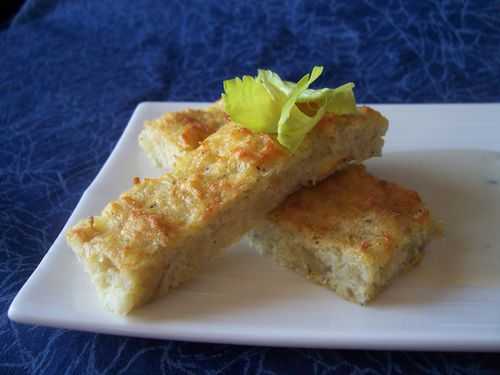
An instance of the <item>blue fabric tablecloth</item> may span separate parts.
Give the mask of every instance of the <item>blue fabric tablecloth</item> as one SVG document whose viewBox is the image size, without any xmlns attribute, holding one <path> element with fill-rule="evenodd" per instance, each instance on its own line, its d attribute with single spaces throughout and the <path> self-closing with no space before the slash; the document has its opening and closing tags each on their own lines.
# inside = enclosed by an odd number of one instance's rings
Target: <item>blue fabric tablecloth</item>
<svg viewBox="0 0 500 375">
<path fill-rule="evenodd" d="M 187 343 L 128 338 L 19 325 L 9 321 L 5 313 L 14 296 L 40 261 L 61 229 L 81 195 L 110 153 L 136 105 L 143 101 L 186 100 L 213 100 L 219 96 L 223 79 L 268 67 L 291 79 L 296 79 L 317 63 L 326 67 L 323 85 L 333 85 L 352 80 L 356 82 L 358 99 L 364 102 L 467 102 L 500 101 L 500 3 L 496 1 L 394 1 L 390 0 L 257 2 L 247 1 L 133 1 L 105 0 L 83 1 L 34 0 L 25 2 L 11 20 L 3 23 L 0 35 L 0 373 L 100 373 L 169 373 L 322 374 L 345 373 L 368 374 L 411 374 L 421 372 L 429 374 L 500 374 L 499 354 L 422 353 L 289 349 Z"/>
</svg>

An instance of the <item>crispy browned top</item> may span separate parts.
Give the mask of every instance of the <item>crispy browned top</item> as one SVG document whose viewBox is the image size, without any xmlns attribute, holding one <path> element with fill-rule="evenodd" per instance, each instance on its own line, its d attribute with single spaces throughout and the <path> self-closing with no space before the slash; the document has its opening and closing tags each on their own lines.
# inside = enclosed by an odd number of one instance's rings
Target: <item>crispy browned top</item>
<svg viewBox="0 0 500 375">
<path fill-rule="evenodd" d="M 198 148 L 178 159 L 172 172 L 155 179 L 134 179 L 134 186 L 128 191 L 122 194 L 119 199 L 108 204 L 101 215 L 93 217 L 91 222 L 87 220 L 82 221 L 68 232 L 69 240 L 76 240 L 82 243 L 92 243 L 95 251 L 101 252 L 113 260 L 113 264 L 120 269 L 131 269 L 139 266 L 148 261 L 148 255 L 158 252 L 158 249 L 171 246 L 187 233 L 203 226 L 242 196 L 243 192 L 255 189 L 260 180 L 269 171 L 276 174 L 289 160 L 290 154 L 279 145 L 273 137 L 266 134 L 255 134 L 232 123 L 228 123 L 205 140 Z"/>
<path fill-rule="evenodd" d="M 353 249 L 372 257 L 376 262 L 384 263 L 392 254 L 395 249 L 417 232 L 423 230 L 431 230 L 432 222 L 429 211 L 424 206 L 418 194 L 414 191 L 406 189 L 396 184 L 381 180 L 368 174 L 363 165 L 351 165 L 312 188 L 303 189 L 289 197 L 284 203 L 270 215 L 270 220 L 274 223 L 304 236 L 317 245 L 323 246 L 329 244 L 339 249 Z"/>
<path fill-rule="evenodd" d="M 187 110 L 186 111 L 173 114 L 174 120 L 184 126 L 179 139 L 181 140 L 185 149 L 195 149 L 203 140 L 216 131 L 229 119 L 226 113 L 222 111 Z"/>
<path fill-rule="evenodd" d="M 168 113 L 159 119 L 146 123 L 146 126 L 153 126 L 160 131 L 177 146 L 186 151 L 190 151 L 198 147 L 202 141 L 215 132 L 222 126 L 230 121 L 229 117 L 224 111 L 220 100 L 207 108 L 201 109 L 189 109 L 177 112 Z"/>
</svg>

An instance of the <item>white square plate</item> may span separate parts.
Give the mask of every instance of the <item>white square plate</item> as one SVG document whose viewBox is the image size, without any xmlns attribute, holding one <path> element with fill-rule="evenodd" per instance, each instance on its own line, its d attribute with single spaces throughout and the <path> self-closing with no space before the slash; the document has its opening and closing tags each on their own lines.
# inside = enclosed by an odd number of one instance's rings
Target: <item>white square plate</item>
<svg viewBox="0 0 500 375">
<path fill-rule="evenodd" d="M 130 186 L 133 177 L 157 176 L 162 172 L 152 167 L 136 143 L 144 120 L 189 106 L 198 106 L 204 103 L 142 103 L 137 108 L 116 147 L 100 172 L 84 194 L 63 230 L 33 274 L 19 292 L 9 309 L 9 317 L 16 322 L 132 336 L 227 343 L 306 347 L 494 351 L 500 349 L 500 104 L 442 105 L 374 105 L 392 121 L 386 140 L 385 157 L 367 163 L 369 170 L 376 175 L 418 190 L 436 217 L 445 224 L 445 236 L 429 245 L 427 255 L 417 269 L 401 277 L 371 305 L 363 307 L 344 301 L 328 290 L 310 283 L 299 276 L 274 264 L 267 258 L 256 255 L 242 242 L 212 263 L 195 279 L 162 298 L 126 317 L 119 317 L 103 310 L 88 278 L 65 242 L 63 233 L 79 219 L 99 213 L 105 204 Z"/>
</svg>

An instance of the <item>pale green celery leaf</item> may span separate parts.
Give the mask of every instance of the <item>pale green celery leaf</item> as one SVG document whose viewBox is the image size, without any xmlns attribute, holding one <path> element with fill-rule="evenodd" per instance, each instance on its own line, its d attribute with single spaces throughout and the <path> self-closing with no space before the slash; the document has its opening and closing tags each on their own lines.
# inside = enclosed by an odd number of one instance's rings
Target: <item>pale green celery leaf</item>
<svg viewBox="0 0 500 375">
<path fill-rule="evenodd" d="M 292 152 L 296 151 L 309 131 L 311 131 L 323 116 L 326 111 L 326 100 L 320 107 L 314 116 L 311 117 L 303 113 L 297 106 L 293 106 L 287 121 L 283 126 L 278 128 L 278 142 Z"/>
<path fill-rule="evenodd" d="M 271 71 L 267 70 L 259 70 L 256 79 L 260 81 L 264 85 L 268 91 L 272 96 L 279 104 L 281 108 L 286 101 L 289 94 L 290 94 L 291 90 L 285 93 L 275 84 L 271 83 L 274 79 L 278 85 L 281 80 L 279 76 L 275 73 Z"/>
<path fill-rule="evenodd" d="M 282 101 L 278 100 L 271 93 L 262 82 L 250 76 L 244 76 L 243 79 L 237 78 L 224 81 L 224 92 L 223 96 L 225 109 L 233 121 L 237 122 L 238 124 L 255 132 L 277 133 L 277 126 L 281 113 Z"/>
<path fill-rule="evenodd" d="M 354 83 L 350 82 L 336 88 L 332 90 L 327 94 L 327 98 L 328 102 L 326 111 L 341 115 L 342 114 L 350 114 L 356 112 L 356 102 L 355 97 L 353 91 Z"/>
<path fill-rule="evenodd" d="M 269 70 L 260 70 L 259 68 L 258 72 L 257 79 L 261 80 L 268 88 L 273 87 L 281 92 L 288 97 L 296 86 L 298 83 L 287 81 L 283 81 L 279 76 L 279 75 Z M 321 90 L 306 90 L 300 94 L 298 102 L 307 101 L 313 101 L 311 100 L 300 100 L 304 93 L 309 91 L 309 95 Z M 313 69 L 314 74 L 321 75 L 323 71 L 323 66 L 315 66 Z M 312 100 L 317 100 L 321 99 L 320 97 L 316 97 Z M 313 79 L 313 81 L 317 79 L 317 77 Z"/>
<path fill-rule="evenodd" d="M 313 102 L 318 100 L 325 99 L 328 101 L 327 112 L 332 112 L 338 114 L 347 114 L 356 112 L 356 103 L 353 91 L 354 84 L 351 82 L 338 87 L 334 89 L 328 89 L 328 88 L 317 90 L 306 90 L 301 94 L 297 100 L 298 103 L 304 103 Z"/>
<path fill-rule="evenodd" d="M 312 71 L 311 74 L 307 74 L 301 78 L 301 79 L 295 86 L 289 95 L 281 110 L 281 114 L 278 125 L 278 132 L 280 127 L 287 121 L 290 112 L 293 106 L 295 106 L 298 97 L 322 74 L 323 68 L 315 66 Z"/>
<path fill-rule="evenodd" d="M 288 97 L 282 109 L 280 118 L 278 124 L 278 142 L 293 152 L 299 146 L 306 134 L 310 131 L 323 115 L 326 107 L 327 102 L 325 101 L 313 117 L 304 114 L 296 105 L 296 101 L 300 94 L 304 91 L 321 75 L 323 67 L 314 67 L 311 73 L 304 76 L 296 85 Z"/>
<path fill-rule="evenodd" d="M 308 89 L 306 90 L 298 97 L 297 102 L 300 103 L 312 102 L 320 100 L 325 98 L 329 93 L 329 92 L 333 90 L 328 88 L 325 88 L 321 89 Z"/>
<path fill-rule="evenodd" d="M 223 82 L 225 91 L 223 95 L 225 108 L 231 118 L 242 126 L 255 132 L 276 133 L 279 142 L 293 152 L 300 144 L 306 135 L 316 124 L 326 112 L 333 112 L 339 114 L 356 113 L 355 98 L 353 92 L 354 83 L 347 83 L 335 89 L 323 89 L 317 90 L 309 89 L 310 85 L 321 75 L 323 70 L 323 66 L 315 66 L 310 74 L 306 75 L 297 83 L 282 80 L 277 74 L 269 70 L 259 70 L 257 77 L 244 76 L 243 79 L 237 78 Z M 303 112 L 297 107 L 297 103 L 304 105 L 304 109 L 310 105 L 315 115 L 311 116 Z"/>
<path fill-rule="evenodd" d="M 257 79 L 264 83 L 269 90 L 273 92 L 277 90 L 282 94 L 288 97 L 296 84 L 292 82 L 283 81 L 279 76 L 279 75 L 269 70 L 264 70 L 258 69 Z"/>
<path fill-rule="evenodd" d="M 308 89 L 302 90 L 296 99 L 296 103 L 308 103 L 326 100 L 328 103 L 326 111 L 338 114 L 346 114 L 356 112 L 356 105 L 353 91 L 354 83 L 347 83 L 334 89 L 327 88 L 319 89 Z M 258 70 L 257 79 L 263 82 L 273 95 L 278 96 L 277 92 L 281 92 L 285 96 L 289 97 L 297 85 L 296 83 L 282 80 L 279 75 L 269 70 Z M 320 75 L 323 70 L 323 66 L 316 66 L 312 71 L 316 70 L 316 74 Z"/>
</svg>

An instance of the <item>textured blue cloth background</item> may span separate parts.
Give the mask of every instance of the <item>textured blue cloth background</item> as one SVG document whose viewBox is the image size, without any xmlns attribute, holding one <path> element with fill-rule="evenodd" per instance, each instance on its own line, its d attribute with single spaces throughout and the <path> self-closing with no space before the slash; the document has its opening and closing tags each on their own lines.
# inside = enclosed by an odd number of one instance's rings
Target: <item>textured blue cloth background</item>
<svg viewBox="0 0 500 375">
<path fill-rule="evenodd" d="M 259 67 L 268 67 L 291 79 L 296 79 L 316 64 L 326 65 L 325 86 L 352 80 L 356 82 L 358 99 L 367 102 L 467 102 L 500 101 L 500 1 L 399 1 L 377 0 L 349 1 L 269 1 L 260 3 L 249 1 L 124 1 L 114 0 L 76 1 L 33 0 L 27 2 L 0 33 L 0 373 L 90 373 L 108 374 L 125 373 L 190 373 L 301 374 L 411 374 L 421 372 L 429 374 L 500 374 L 499 354 L 421 353 L 283 349 L 173 342 L 117 337 L 19 325 L 8 321 L 6 311 L 15 294 L 38 264 L 67 219 L 82 193 L 110 153 L 136 105 L 142 101 L 185 100 L 214 100 L 220 93 L 222 79 L 255 71 Z"/>
</svg>

